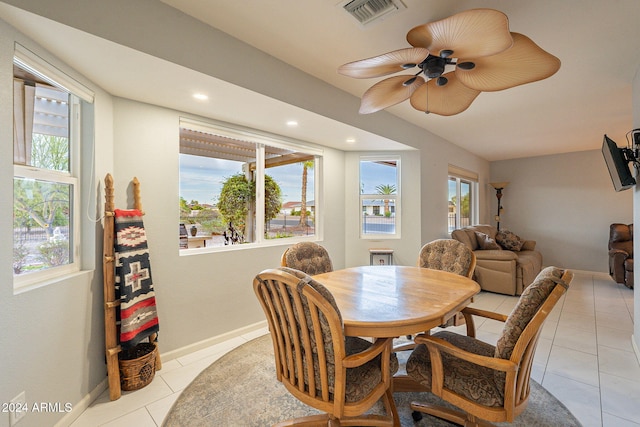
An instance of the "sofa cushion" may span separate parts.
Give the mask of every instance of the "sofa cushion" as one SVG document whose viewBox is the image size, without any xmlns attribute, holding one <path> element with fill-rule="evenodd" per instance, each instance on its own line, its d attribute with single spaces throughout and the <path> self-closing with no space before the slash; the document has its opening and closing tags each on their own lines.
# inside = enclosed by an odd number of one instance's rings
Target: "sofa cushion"
<svg viewBox="0 0 640 427">
<path fill-rule="evenodd" d="M 488 235 L 484 233 L 476 231 L 475 234 L 479 249 L 484 250 L 500 250 L 501 248 L 499 244 L 492 238 Z"/>
<path fill-rule="evenodd" d="M 514 233 L 508 230 L 500 230 L 496 235 L 496 240 L 500 246 L 505 249 L 515 251 L 520 251 L 524 243 L 523 239 L 522 239 Z"/>
</svg>

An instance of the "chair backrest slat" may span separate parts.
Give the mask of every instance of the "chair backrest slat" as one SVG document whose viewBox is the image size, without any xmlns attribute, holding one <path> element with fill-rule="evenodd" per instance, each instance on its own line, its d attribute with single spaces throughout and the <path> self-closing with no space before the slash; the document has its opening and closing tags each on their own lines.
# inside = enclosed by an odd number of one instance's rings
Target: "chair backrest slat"
<svg viewBox="0 0 640 427">
<path fill-rule="evenodd" d="M 344 387 L 336 384 L 336 356 L 341 360 L 345 355 L 341 316 L 330 293 L 321 285 L 302 272 L 292 269 L 284 268 L 279 270 L 273 270 L 274 277 L 268 275 L 261 280 L 254 280 L 254 288 L 267 317 L 274 342 L 274 350 L 279 380 L 314 398 L 319 398 L 326 402 L 332 401 L 335 393 L 344 397 Z"/>
</svg>

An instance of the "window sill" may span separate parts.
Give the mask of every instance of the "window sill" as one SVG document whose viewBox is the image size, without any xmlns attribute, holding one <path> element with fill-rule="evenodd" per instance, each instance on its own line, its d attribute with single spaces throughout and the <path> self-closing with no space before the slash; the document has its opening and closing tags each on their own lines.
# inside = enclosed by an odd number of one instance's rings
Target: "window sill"
<svg viewBox="0 0 640 427">
<path fill-rule="evenodd" d="M 14 285 L 13 295 L 17 295 L 32 291 L 33 290 L 47 286 L 54 285 L 77 277 L 86 276 L 88 281 L 92 280 L 95 270 L 81 270 L 78 271 L 39 281 L 35 282 L 30 282 L 18 285 Z"/>
<path fill-rule="evenodd" d="M 179 256 L 189 256 L 210 253 L 225 252 L 256 249 L 279 246 L 289 246 L 299 242 L 308 241 L 318 242 L 322 240 L 317 235 L 306 237 L 299 237 L 283 239 L 271 239 L 258 243 L 248 243 L 231 245 L 195 248 L 183 249 L 179 249 Z"/>
</svg>

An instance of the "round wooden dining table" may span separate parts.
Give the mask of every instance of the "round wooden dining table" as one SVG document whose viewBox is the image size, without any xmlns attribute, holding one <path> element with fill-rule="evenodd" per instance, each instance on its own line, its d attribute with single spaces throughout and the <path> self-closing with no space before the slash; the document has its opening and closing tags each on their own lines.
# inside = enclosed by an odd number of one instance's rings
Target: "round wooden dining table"
<svg viewBox="0 0 640 427">
<path fill-rule="evenodd" d="M 474 281 L 466 277 L 442 271 L 418 267 L 387 265 L 353 267 L 316 275 L 312 277 L 323 284 L 332 294 L 342 315 L 345 335 L 380 338 L 395 337 L 419 333 L 441 325 L 471 302 L 472 297 L 480 292 L 480 286 Z"/>
</svg>

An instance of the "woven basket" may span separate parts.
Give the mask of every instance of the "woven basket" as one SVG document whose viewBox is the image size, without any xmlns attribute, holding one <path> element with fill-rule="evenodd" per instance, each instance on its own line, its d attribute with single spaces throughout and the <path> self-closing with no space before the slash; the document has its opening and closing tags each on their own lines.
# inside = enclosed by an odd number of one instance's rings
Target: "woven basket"
<svg viewBox="0 0 640 427">
<path fill-rule="evenodd" d="M 119 354 L 119 362 L 121 389 L 127 391 L 137 390 L 146 386 L 153 380 L 156 371 L 155 366 L 157 348 L 153 343 L 141 343 L 130 349 L 122 350 Z"/>
</svg>

